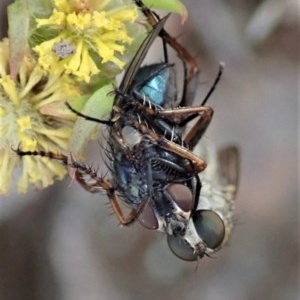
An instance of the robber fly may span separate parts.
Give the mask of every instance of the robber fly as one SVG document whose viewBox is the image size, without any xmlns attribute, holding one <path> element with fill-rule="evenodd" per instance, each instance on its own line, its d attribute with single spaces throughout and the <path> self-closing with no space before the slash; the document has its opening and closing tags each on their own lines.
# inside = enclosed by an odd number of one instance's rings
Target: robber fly
<svg viewBox="0 0 300 300">
<path fill-rule="evenodd" d="M 206 141 L 198 144 L 194 151 L 196 153 L 206 160 L 207 164 L 207 168 L 199 175 L 201 180 L 202 187 L 198 205 L 195 209 L 192 216 L 187 224 L 186 231 L 183 237 L 172 235 L 167 237 L 169 247 L 174 254 L 183 260 L 194 261 L 201 258 L 201 254 L 209 256 L 222 248 L 229 240 L 234 224 L 234 209 L 239 177 L 239 152 L 236 146 L 229 146 L 218 151 L 211 144 Z"/>
<path fill-rule="evenodd" d="M 163 28 L 167 18 L 158 21 L 149 9 L 145 7 L 141 1 L 136 1 L 154 28 L 144 41 L 126 70 L 123 80 L 117 90 L 112 114 L 109 120 L 102 120 L 81 114 L 68 105 L 73 112 L 87 120 L 107 125 L 109 129 L 108 147 L 106 152 L 111 163 L 109 167 L 113 179 L 108 180 L 99 176 L 92 168 L 80 163 L 65 155 L 36 151 L 32 152 L 16 151 L 19 155 L 39 155 L 58 160 L 75 169 L 75 179 L 88 191 L 94 193 L 105 191 L 116 215 L 121 224 L 129 225 L 137 220 L 145 227 L 167 233 L 169 245 L 174 254 L 185 260 L 194 260 L 210 254 L 222 246 L 228 235 L 225 234 L 230 218 L 216 211 L 212 201 L 209 206 L 203 206 L 202 184 L 199 175 L 206 167 L 206 162 L 192 151 L 203 135 L 212 118 L 213 110 L 205 104 L 218 82 L 223 70 L 222 64 L 212 87 L 200 106 L 186 106 L 193 101 L 198 72 L 196 64 L 189 54 L 175 39 L 171 38 Z M 184 83 L 182 96 L 179 100 L 174 86 L 174 68 L 168 62 L 141 67 L 142 62 L 154 40 L 159 35 L 172 47 L 176 50 L 184 65 Z M 186 124 L 198 117 L 196 124 L 186 133 Z M 122 203 L 127 204 L 131 210 L 127 215 L 123 212 Z M 216 241 L 209 243 L 208 236 Z M 211 182 L 211 187 L 214 191 L 215 186 Z M 223 209 L 227 209 L 225 201 Z"/>
</svg>

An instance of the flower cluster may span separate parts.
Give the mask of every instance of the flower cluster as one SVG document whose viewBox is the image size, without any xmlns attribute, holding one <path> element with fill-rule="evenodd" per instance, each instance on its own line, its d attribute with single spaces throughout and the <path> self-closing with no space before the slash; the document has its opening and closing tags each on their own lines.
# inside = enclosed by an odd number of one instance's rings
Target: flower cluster
<svg viewBox="0 0 300 300">
<path fill-rule="evenodd" d="M 20 158 L 13 150 L 19 147 L 23 151 L 42 151 L 56 153 L 68 153 L 77 116 L 66 110 L 65 102 L 80 99 L 89 102 L 89 97 L 104 85 L 93 87 L 88 85 L 92 76 L 101 73 L 103 65 L 105 72 L 104 77 L 112 79 L 108 82 L 110 87 L 117 73 L 121 72 L 128 58 L 123 57 L 128 48 L 139 35 L 146 30 L 141 25 L 135 22 L 138 17 L 137 7 L 127 0 L 54 0 L 48 10 L 42 6 L 50 4 L 39 0 L 31 0 L 31 7 L 34 11 L 28 15 L 28 22 L 33 14 L 38 16 L 41 11 L 46 11 L 42 18 L 36 18 L 34 24 L 28 32 L 32 33 L 27 39 L 22 49 L 20 45 L 17 57 L 7 37 L 0 42 L 0 157 L 1 161 L 0 170 L 0 195 L 8 194 L 12 185 L 13 173 L 17 166 L 21 167 L 21 174 L 17 182 L 18 192 L 25 193 L 31 183 L 40 189 L 52 184 L 55 179 L 62 179 L 67 172 L 66 167 L 56 161 L 38 156 L 24 156 Z M 10 23 L 21 23 L 26 17 L 27 8 L 11 17 Z M 97 99 L 97 106 L 101 108 L 101 99 Z M 25 40 L 24 36 L 19 36 L 21 41 Z M 32 5 L 34 1 L 40 8 Z M 132 57 L 136 49 L 132 48 Z M 81 103 L 79 107 L 84 107 L 85 103 Z M 130 30 L 136 34 L 130 35 Z M 109 74 L 109 68 L 114 69 Z M 15 62 L 16 56 L 20 61 Z M 18 36 L 24 32 L 17 32 Z M 17 37 L 13 33 L 10 37 Z M 17 5 L 18 9 L 23 6 Z M 14 57 L 13 62 L 9 60 Z"/>
<path fill-rule="evenodd" d="M 111 62 L 121 69 L 125 66 L 125 62 L 120 59 L 125 50 L 125 47 L 132 43 L 133 38 L 129 36 L 127 24 L 136 22 L 138 15 L 138 10 L 133 4 L 114 7 L 112 1 L 99 1 L 98 5 L 94 8 L 90 6 L 90 1 L 80 1 L 54 0 L 55 7 L 50 17 L 46 19 L 37 19 L 37 27 L 51 29 L 57 34 L 54 37 L 41 43 L 33 48 L 39 56 L 39 62 L 47 71 L 60 73 L 63 69 L 67 74 L 71 74 L 88 83 L 92 75 L 98 74 L 101 68 L 101 64 Z"/>
<path fill-rule="evenodd" d="M 0 44 L 0 156 L 1 160 L 0 171 L 0 194 L 7 194 L 10 189 L 13 170 L 20 161 L 22 165 L 22 172 L 21 177 L 18 182 L 18 192 L 26 192 L 29 183 L 34 183 L 41 188 L 51 185 L 55 178 L 62 179 L 66 172 L 64 167 L 56 162 L 43 158 L 32 156 L 27 156 L 20 160 L 18 156 L 11 150 L 20 147 L 26 151 L 33 151 L 37 149 L 46 151 L 59 152 L 67 150 L 68 146 L 68 141 L 71 134 L 71 121 L 43 114 L 43 111 L 46 107 L 56 102 L 63 102 L 68 98 L 78 96 L 80 92 L 73 82 L 63 74 L 50 75 L 38 65 L 36 60 L 30 55 L 25 55 L 22 61 L 16 80 L 12 79 L 9 72 L 9 39 L 4 39 Z"/>
</svg>

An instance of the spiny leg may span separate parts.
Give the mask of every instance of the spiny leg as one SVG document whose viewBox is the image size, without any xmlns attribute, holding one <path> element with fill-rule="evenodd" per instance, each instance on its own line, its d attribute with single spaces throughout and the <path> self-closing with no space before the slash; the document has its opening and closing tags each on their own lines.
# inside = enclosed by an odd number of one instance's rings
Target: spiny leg
<svg viewBox="0 0 300 300">
<path fill-rule="evenodd" d="M 197 106 L 199 107 L 194 107 L 176 108 L 172 110 L 163 110 L 157 111 L 157 115 L 164 116 L 181 115 L 183 118 L 185 115 L 189 115 L 181 121 L 178 125 L 179 127 L 183 127 L 192 120 L 197 117 L 199 117 L 199 119 L 189 132 L 187 134 L 184 139 L 184 143 L 189 148 L 187 149 L 192 150 L 201 138 L 206 131 L 212 119 L 213 115 L 213 108 L 206 106 Z"/>
<path fill-rule="evenodd" d="M 19 148 L 13 150 L 17 155 L 22 156 L 39 156 L 48 158 L 52 160 L 56 160 L 64 165 L 75 169 L 74 177 L 83 188 L 91 193 L 95 193 L 101 191 L 106 190 L 106 191 L 110 189 L 110 185 L 100 177 L 98 177 L 95 171 L 91 168 L 79 163 L 70 155 L 70 159 L 67 155 L 50 152 L 34 150 L 36 151 L 24 151 Z"/>
<path fill-rule="evenodd" d="M 130 224 L 136 220 L 137 216 L 137 209 L 132 209 L 128 216 L 125 217 L 120 205 L 119 201 L 114 188 L 109 181 L 105 180 L 101 177 L 99 177 L 93 168 L 86 166 L 75 161 L 71 156 L 70 160 L 66 155 L 43 151 L 22 151 L 18 146 L 18 149 L 14 150 L 19 156 L 38 156 L 45 157 L 56 160 L 60 162 L 65 165 L 75 169 L 74 177 L 83 188 L 89 192 L 94 193 L 105 191 L 109 199 L 111 205 L 120 223 L 125 226 Z"/>
<path fill-rule="evenodd" d="M 188 118 L 190 119 L 191 114 L 193 117 L 194 118 L 200 114 L 200 113 L 204 113 L 208 110 L 212 110 L 210 107 L 206 106 L 196 106 L 194 107 L 180 107 L 172 109 L 164 109 L 154 110 L 153 114 L 156 116 L 163 117 L 167 117 L 179 115 L 183 117 L 187 115 L 189 115 Z M 180 124 L 180 126 L 182 126 L 187 125 L 185 124 L 189 122 L 183 123 L 184 121 L 183 120 Z M 193 119 L 189 120 L 190 121 Z"/>
<path fill-rule="evenodd" d="M 162 136 L 159 135 L 153 131 L 143 124 L 133 120 L 129 122 L 132 126 L 138 130 L 151 140 L 161 147 L 180 156 L 189 160 L 192 162 L 193 170 L 191 171 L 199 172 L 203 171 L 206 167 L 206 163 L 201 159 L 193 153 L 186 148 L 181 146 L 178 144 L 168 140 Z"/>
<path fill-rule="evenodd" d="M 174 135 L 175 141 L 181 140 L 181 136 L 177 136 L 168 125 L 168 123 L 164 122 L 164 119 L 168 117 L 174 117 L 180 116 L 181 121 L 177 124 L 181 129 L 188 123 L 197 117 L 201 117 L 185 137 L 184 141 L 188 146 L 189 149 L 193 149 L 205 132 L 211 121 L 213 116 L 213 109 L 207 106 L 187 107 L 182 107 L 171 109 L 157 109 L 146 106 L 136 100 L 135 104 L 139 110 L 145 113 L 144 117 L 153 128 L 158 128 L 165 133 L 166 137 Z M 152 118 L 147 118 L 148 115 Z M 153 119 L 154 123 L 152 124 Z"/>
<path fill-rule="evenodd" d="M 97 193 L 103 191 L 105 191 L 109 199 L 111 205 L 120 223 L 125 226 L 132 224 L 137 218 L 139 214 L 139 210 L 133 208 L 126 217 L 121 207 L 120 202 L 121 202 L 116 194 L 116 190 L 110 182 L 110 181 L 98 176 L 96 171 L 92 168 L 84 165 L 77 162 L 71 157 L 71 166 L 76 169 L 75 174 L 75 178 L 82 187 L 86 190 L 92 193 Z"/>
<path fill-rule="evenodd" d="M 204 107 L 206 103 L 217 86 L 220 80 L 224 70 L 224 64 L 220 62 L 218 73 L 209 91 L 202 102 L 200 106 L 194 107 L 186 107 L 175 109 L 171 109 L 167 110 L 167 109 L 160 110 L 156 110 L 155 113 L 158 115 L 162 115 L 183 114 L 195 112 L 195 114 L 194 115 L 190 115 L 187 119 L 183 119 L 180 124 L 180 126 L 184 126 L 190 121 L 196 117 L 199 112 L 199 108 Z"/>
<path fill-rule="evenodd" d="M 212 119 L 213 115 L 213 108 L 206 106 L 201 106 L 199 107 L 191 107 L 175 109 L 170 111 L 161 111 L 163 115 L 180 114 L 183 116 L 192 113 L 191 115 L 185 118 L 182 122 L 178 124 L 181 127 L 185 126 L 189 122 L 195 118 L 200 117 L 196 123 L 189 131 L 186 135 L 183 141 L 185 145 L 189 148 L 187 149 L 192 150 L 201 138 L 206 131 Z"/>
<path fill-rule="evenodd" d="M 193 170 L 199 172 L 203 171 L 206 167 L 206 163 L 186 148 L 179 145 L 179 144 L 165 138 L 159 135 L 150 129 L 146 125 L 134 120 L 128 120 L 131 125 L 142 133 L 148 136 L 149 139 L 157 143 L 163 148 L 172 152 L 180 156 L 188 159 L 192 161 Z M 195 108 L 191 107 L 192 108 L 186 108 L 170 110 L 172 112 L 177 111 L 182 114 L 183 113 L 190 113 L 189 110 L 196 111 L 208 111 L 203 107 L 199 107 Z M 159 112 L 164 111 L 163 109 Z"/>
<path fill-rule="evenodd" d="M 75 178 L 83 188 L 88 191 L 94 193 L 105 191 L 108 197 L 113 210 L 117 217 L 119 222 L 123 225 L 127 226 L 131 224 L 136 220 L 139 213 L 137 209 L 132 209 L 126 217 L 120 205 L 120 201 L 116 193 L 116 189 L 111 185 L 110 181 L 104 179 L 98 176 L 96 172 L 91 168 L 73 161 L 72 164 L 75 169 L 76 167 Z"/>
<path fill-rule="evenodd" d="M 179 127 L 183 127 L 192 120 L 197 117 L 199 117 L 199 120 L 197 122 L 188 133 L 184 139 L 184 143 L 188 146 L 189 150 L 192 150 L 201 138 L 205 132 L 211 121 L 213 116 L 213 108 L 206 106 L 198 106 L 196 107 L 191 107 L 177 108 L 169 110 L 157 110 L 155 115 L 164 116 L 172 116 L 179 115 L 183 117 L 183 120 L 178 124 Z M 184 118 L 187 114 L 188 116 Z"/>
<path fill-rule="evenodd" d="M 132 209 L 129 214 L 125 217 L 122 209 L 119 203 L 120 201 L 117 196 L 116 193 L 111 193 L 113 194 L 108 194 L 108 197 L 110 201 L 110 203 L 119 221 L 123 226 L 127 226 L 133 223 L 137 220 L 138 212 L 138 210 L 136 209 Z"/>
<path fill-rule="evenodd" d="M 123 95 L 117 92 L 119 96 L 121 96 L 127 100 L 125 101 L 131 101 L 134 106 L 139 110 L 143 117 L 153 128 L 157 128 L 163 132 L 164 132 L 166 136 L 170 136 L 174 134 L 173 130 L 165 120 L 168 120 L 172 116 L 174 120 L 179 118 L 181 121 L 178 123 L 174 122 L 174 126 L 178 125 L 178 127 L 182 128 L 188 123 L 197 117 L 201 117 L 197 123 L 194 127 L 199 129 L 198 131 L 193 128 L 197 137 L 193 137 L 192 133 L 190 133 L 188 138 L 185 142 L 193 144 L 192 140 L 196 139 L 196 143 L 201 138 L 209 124 L 211 120 L 213 115 L 213 111 L 211 107 L 206 106 L 186 107 L 180 107 L 172 109 L 165 109 L 144 105 L 145 99 L 140 98 L 139 94 L 136 94 L 136 97 L 132 98 L 126 95 Z M 177 137 L 176 132 L 174 138 L 178 141 L 182 139 L 178 135 Z M 146 103 L 152 103 L 149 99 Z"/>
<path fill-rule="evenodd" d="M 224 68 L 224 64 L 220 62 L 219 70 L 214 82 L 206 96 L 202 102 L 200 107 L 192 107 L 182 108 L 171 110 L 162 110 L 155 112 L 161 116 L 165 115 L 180 114 L 182 113 L 183 115 L 191 113 L 188 117 L 182 119 L 178 126 L 185 126 L 189 122 L 195 118 L 201 113 L 200 118 L 190 131 L 189 131 L 184 140 L 185 144 L 188 146 L 191 151 L 202 137 L 210 123 L 212 119 L 213 115 L 213 111 L 209 106 L 204 106 L 211 95 L 215 89 L 220 80 L 223 73 Z"/>
<path fill-rule="evenodd" d="M 66 155 L 62 154 L 44 151 L 37 151 L 39 150 L 32 151 L 24 151 L 20 149 L 20 147 L 19 145 L 17 149 L 12 149 L 17 155 L 22 156 L 37 156 L 46 157 L 50 159 L 59 161 L 60 162 L 64 165 L 68 165 L 68 158 Z"/>
</svg>

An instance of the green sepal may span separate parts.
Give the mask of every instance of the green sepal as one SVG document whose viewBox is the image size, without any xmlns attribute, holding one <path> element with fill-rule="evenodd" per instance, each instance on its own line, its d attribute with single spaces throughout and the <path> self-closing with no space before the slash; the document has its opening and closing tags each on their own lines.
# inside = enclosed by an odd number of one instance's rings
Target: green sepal
<svg viewBox="0 0 300 300">
<path fill-rule="evenodd" d="M 146 6 L 152 9 L 154 8 L 166 10 L 166 11 L 176 13 L 181 15 L 182 17 L 182 22 L 183 22 L 187 19 L 188 13 L 186 8 L 182 2 L 178 0 L 145 0 L 143 1 Z"/>
<path fill-rule="evenodd" d="M 106 119 L 108 115 L 112 110 L 113 105 L 114 97 L 111 92 L 115 89 L 112 81 L 111 83 L 104 86 L 100 88 L 91 95 L 82 109 L 77 106 L 78 110 L 84 115 L 99 119 Z M 83 151 L 91 137 L 95 132 L 101 125 L 97 122 L 89 121 L 81 117 L 79 117 L 75 124 L 73 128 L 73 132 L 72 136 L 70 140 L 70 147 L 69 147 L 71 154 L 78 158 L 82 158 Z"/>
</svg>

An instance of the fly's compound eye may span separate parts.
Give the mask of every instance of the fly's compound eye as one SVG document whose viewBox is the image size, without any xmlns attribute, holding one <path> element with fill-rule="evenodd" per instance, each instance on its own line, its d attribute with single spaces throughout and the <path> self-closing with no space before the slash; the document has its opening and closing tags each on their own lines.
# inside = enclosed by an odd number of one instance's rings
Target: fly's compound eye
<svg viewBox="0 0 300 300">
<path fill-rule="evenodd" d="M 224 224 L 222 220 L 218 214 L 212 211 L 208 210 L 201 210 L 194 213 L 193 220 L 194 226 L 199 236 L 209 249 L 215 249 L 220 246 L 224 239 L 225 233 L 225 228 Z M 190 261 L 194 261 L 198 258 L 202 258 L 204 254 L 205 249 L 203 247 L 203 253 L 198 252 L 194 250 L 184 238 L 179 236 L 169 235 L 167 238 L 169 247 L 174 254 L 179 258 L 183 260 Z"/>
<path fill-rule="evenodd" d="M 143 225 L 145 228 L 154 230 L 158 229 L 158 221 L 153 208 L 149 202 L 148 204 L 146 204 L 138 219 L 141 225 Z"/>
<path fill-rule="evenodd" d="M 168 235 L 167 239 L 168 245 L 170 249 L 173 253 L 175 255 L 179 258 L 186 261 L 193 261 L 197 260 L 198 255 L 190 245 L 181 237 L 180 236 Z"/>
<path fill-rule="evenodd" d="M 213 211 L 209 210 L 199 210 L 193 215 L 193 219 L 194 225 L 199 236 L 206 244 L 208 248 L 214 249 L 221 245 L 224 239 L 225 233 L 225 227 L 223 222 L 219 215 Z"/>
<path fill-rule="evenodd" d="M 192 193 L 190 189 L 186 186 L 182 184 L 171 184 L 167 186 L 166 190 L 171 197 L 172 199 L 179 207 L 181 209 L 185 212 L 188 212 L 192 210 L 194 205 L 194 201 Z"/>
</svg>

